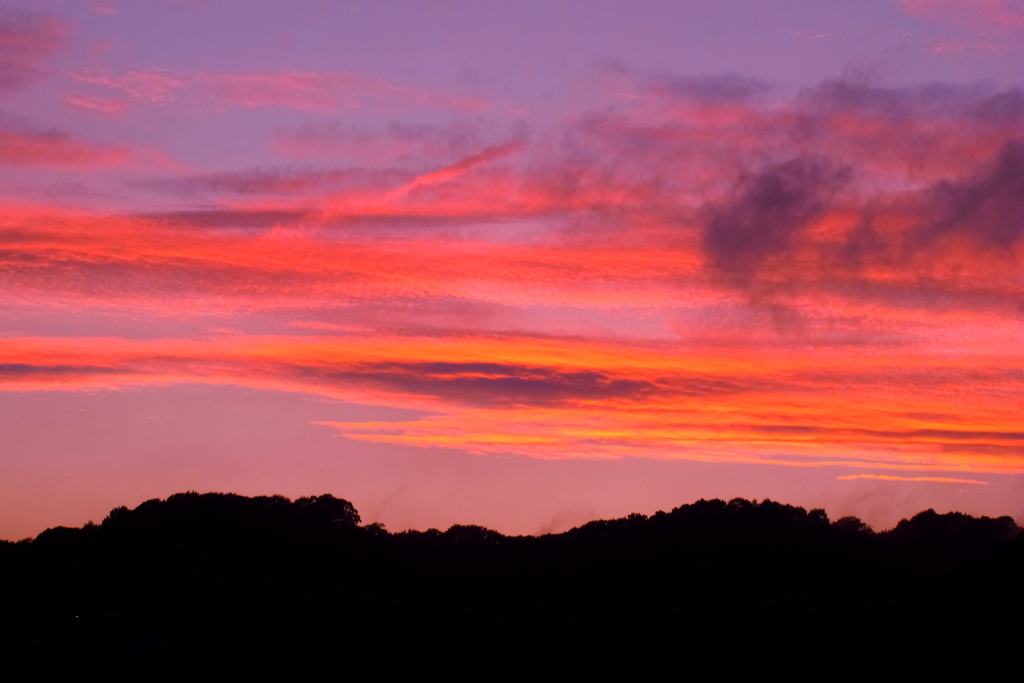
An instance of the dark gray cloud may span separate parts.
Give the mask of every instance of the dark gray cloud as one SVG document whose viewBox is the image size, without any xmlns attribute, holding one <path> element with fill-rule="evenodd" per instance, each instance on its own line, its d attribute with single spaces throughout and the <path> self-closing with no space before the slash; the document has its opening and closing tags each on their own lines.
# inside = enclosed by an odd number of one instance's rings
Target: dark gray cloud
<svg viewBox="0 0 1024 683">
<path fill-rule="evenodd" d="M 802 124 L 812 119 L 826 119 L 836 115 L 856 114 L 894 123 L 903 122 L 913 123 L 943 121 L 966 122 L 1000 127 L 1015 126 L 1024 123 L 1024 91 L 1018 88 L 999 91 L 985 84 L 961 85 L 934 83 L 911 87 L 882 87 L 852 80 L 827 80 L 815 86 L 802 89 L 795 100 L 795 109 L 803 115 Z"/>
<path fill-rule="evenodd" d="M 940 208 L 941 216 L 917 232 L 914 247 L 919 248 L 939 237 L 953 233 L 962 235 L 987 247 L 1006 249 L 1014 246 L 1024 238 L 1024 141 L 1015 140 L 1006 143 L 996 159 L 977 176 L 957 181 L 941 182 L 930 191 L 929 198 L 932 205 Z"/>
<path fill-rule="evenodd" d="M 711 206 L 708 210 L 702 241 L 703 246 L 713 264 L 731 275 L 742 279 L 751 275 L 765 260 L 789 251 L 801 231 L 812 221 L 820 217 L 829 205 L 829 200 L 848 176 L 824 160 L 809 158 L 800 158 L 772 166 L 743 177 L 733 195 L 728 200 Z"/>
<path fill-rule="evenodd" d="M 665 120 L 649 126 L 620 119 L 589 120 L 578 130 L 606 138 L 622 157 L 608 176 L 635 175 L 638 198 L 648 195 L 647 206 L 670 206 L 669 193 L 695 197 L 701 244 L 710 267 L 720 277 L 771 299 L 787 287 L 824 289 L 865 299 L 895 286 L 892 296 L 914 297 L 930 309 L 953 297 L 961 302 L 991 295 L 959 281 L 937 281 L 925 275 L 910 283 L 898 273 L 912 267 L 922 273 L 948 260 L 951 246 L 999 251 L 1012 260 L 1024 236 L 1024 90 L 941 84 L 889 89 L 847 80 L 830 81 L 802 90 L 789 107 L 763 107 L 750 98 L 767 85 L 726 77 L 672 80 L 674 96 L 699 103 L 716 97 L 736 103 L 738 112 L 713 123 Z M 828 215 L 858 217 L 854 227 L 827 239 L 806 230 Z M 699 169 L 713 169 L 711 182 L 686 187 L 687 178 L 702 178 Z M 895 278 L 864 278 L 868 270 L 892 272 Z M 687 227 L 694 225 L 691 217 L 682 211 L 678 222 Z M 1006 309 L 1005 301 L 993 301 L 991 306 Z M 686 167 L 699 160 L 698 170 Z M 732 175 L 732 186 L 723 184 Z"/>
<path fill-rule="evenodd" d="M 417 363 L 386 362 L 343 367 L 338 369 L 299 367 L 290 367 L 289 372 L 334 383 L 355 383 L 426 396 L 434 396 L 461 403 L 475 405 L 542 405 L 600 398 L 639 398 L 663 391 L 655 383 L 615 378 L 597 371 L 565 371 L 547 367 L 533 367 L 491 363 L 453 363 L 439 362 Z"/>
<path fill-rule="evenodd" d="M 653 396 L 685 396 L 702 397 L 732 395 L 753 391 L 778 390 L 779 383 L 754 378 L 745 380 L 723 378 L 711 375 L 671 376 L 650 380 L 627 379 L 596 370 L 570 370 L 551 367 L 524 366 L 500 363 L 464 363 L 430 362 L 418 363 L 382 362 L 351 365 L 338 368 L 287 365 L 284 371 L 289 375 L 327 384 L 352 384 L 424 396 L 432 396 L 468 405 L 500 406 L 570 404 L 577 401 L 616 399 L 641 400 Z"/>
</svg>

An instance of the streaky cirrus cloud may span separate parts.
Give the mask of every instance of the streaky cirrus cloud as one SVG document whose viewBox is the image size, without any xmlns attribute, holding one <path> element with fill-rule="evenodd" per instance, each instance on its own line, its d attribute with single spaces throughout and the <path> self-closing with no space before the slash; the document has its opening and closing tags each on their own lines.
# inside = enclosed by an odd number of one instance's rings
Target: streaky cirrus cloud
<svg viewBox="0 0 1024 683">
<path fill-rule="evenodd" d="M 284 196 L 305 195 L 313 199 L 321 198 L 328 192 L 346 190 L 376 191 L 385 192 L 408 179 L 410 175 L 407 170 L 399 168 L 372 169 L 355 167 L 343 168 L 322 168 L 290 165 L 258 168 L 234 172 L 214 173 L 140 181 L 136 185 L 186 197 L 206 195 L 251 195 Z"/>
<path fill-rule="evenodd" d="M 0 116 L 0 163 L 21 166 L 94 167 L 114 166 L 122 164 L 127 156 L 126 148 L 94 145 L 78 139 L 65 131 L 53 129 L 40 129 L 24 122 Z"/>
<path fill-rule="evenodd" d="M 1024 29 L 1024 10 L 1016 0 L 900 0 L 900 4 L 912 15 L 954 23 L 982 29 L 1018 31 Z"/>
<path fill-rule="evenodd" d="M 20 10 L 0 9 L 0 96 L 22 88 L 43 74 L 43 61 L 58 51 L 63 44 L 68 29 L 65 23 L 51 14 Z"/>
<path fill-rule="evenodd" d="M 384 164 L 422 164 L 424 160 L 447 159 L 453 161 L 470 155 L 482 148 L 498 145 L 510 139 L 522 139 L 525 135 L 525 124 L 516 125 L 514 131 L 496 121 L 478 116 L 441 123 L 391 121 L 381 128 L 347 125 L 336 119 L 331 119 L 275 128 L 273 139 L 274 149 L 288 156 L 336 160 L 342 157 L 372 166 Z"/>
<path fill-rule="evenodd" d="M 839 480 L 848 480 L 865 479 L 887 481 L 900 481 L 950 483 L 972 484 L 979 485 L 987 485 L 988 482 L 978 480 L 962 479 L 943 477 L 904 477 L 893 475 L 861 474 L 857 475 L 848 475 L 836 477 Z"/>
<path fill-rule="evenodd" d="M 133 100 L 149 104 L 170 101 L 178 91 L 186 86 L 186 81 L 161 68 L 152 70 L 135 70 L 120 74 L 113 74 L 105 70 L 78 71 L 70 74 L 75 81 L 94 86 L 126 96 L 129 101 Z"/>
<path fill-rule="evenodd" d="M 191 111 L 221 110 L 228 108 L 279 108 L 321 112 L 350 110 L 395 111 L 405 107 L 419 107 L 474 112 L 487 111 L 493 104 L 485 99 L 396 84 L 384 80 L 351 73 L 304 71 L 265 73 L 216 73 L 212 72 L 180 73 L 165 69 L 134 69 L 118 73 L 103 69 L 71 71 L 68 75 L 79 84 L 93 88 L 107 101 L 119 95 L 125 103 L 169 106 Z M 71 96 L 80 99 L 97 95 L 76 93 Z"/>
<path fill-rule="evenodd" d="M 497 125 L 436 126 L 413 130 L 383 122 L 371 152 L 345 166 L 283 166 L 140 178 L 132 186 L 195 204 L 119 214 L 8 202 L 0 219 L 0 283 L 9 309 L 63 320 L 73 313 L 189 323 L 195 334 L 147 339 L 20 333 L 0 339 L 0 383 L 8 390 L 27 391 L 205 382 L 283 389 L 424 411 L 417 421 L 323 422 L 353 440 L 552 458 L 643 456 L 920 472 L 1021 472 L 1024 437 L 1019 426 L 1024 298 L 1024 97 L 1019 90 L 940 85 L 892 89 L 844 79 L 820 83 L 784 101 L 762 82 L 734 77 L 631 80 L 625 75 L 607 103 L 530 126 L 528 134 Z M 165 75 L 107 87 L 156 104 L 203 91 L 201 79 Z M 346 149 L 355 129 L 329 123 L 279 129 L 271 138 L 301 147 L 325 138 Z M 269 106 L 284 81 L 241 80 L 224 90 L 239 106 Z M 315 104 L 320 80 L 310 79 L 287 95 Z"/>
<path fill-rule="evenodd" d="M 986 372 L 947 362 L 948 379 L 938 383 L 906 382 L 895 392 L 887 381 L 870 380 L 879 360 L 875 349 L 845 355 L 849 370 L 834 371 L 832 358 L 813 358 L 783 351 L 751 353 L 734 349 L 685 354 L 671 343 L 647 346 L 505 337 L 427 339 L 353 336 L 348 338 L 262 337 L 137 342 L 121 339 L 6 339 L 0 346 L 5 362 L 0 367 L 0 380 L 8 390 L 91 388 L 186 382 L 231 383 L 304 392 L 379 404 L 403 404 L 429 413 L 412 422 L 328 423 L 350 438 L 401 444 L 456 447 L 475 452 L 519 452 L 541 457 L 680 457 L 809 466 L 834 465 L 904 470 L 1019 473 L 1024 437 L 1009 405 L 1000 405 L 998 395 L 1020 391 L 1022 379 L 994 367 Z M 926 379 L 938 361 L 895 352 L 882 360 L 888 364 L 915 365 Z M 910 397 L 930 413 L 909 413 L 904 409 Z M 826 372 L 811 381 L 806 372 L 812 363 Z"/>
<path fill-rule="evenodd" d="M 69 95 L 65 97 L 65 101 L 69 106 L 80 109 L 109 115 L 122 113 L 125 109 L 125 104 L 118 100 L 86 95 Z"/>
<path fill-rule="evenodd" d="M 521 143 L 512 142 L 501 145 L 487 148 L 475 154 L 466 157 L 444 168 L 417 176 L 406 184 L 392 191 L 385 197 L 385 201 L 403 197 L 420 189 L 432 185 L 453 181 L 482 165 L 494 160 L 507 156 L 521 149 Z"/>
</svg>

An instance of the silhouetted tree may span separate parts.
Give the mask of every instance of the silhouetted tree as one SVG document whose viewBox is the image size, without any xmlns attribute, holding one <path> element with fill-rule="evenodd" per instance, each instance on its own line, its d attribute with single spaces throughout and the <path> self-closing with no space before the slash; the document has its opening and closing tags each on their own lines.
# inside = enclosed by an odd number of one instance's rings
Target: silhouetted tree
<svg viewBox="0 0 1024 683">
<path fill-rule="evenodd" d="M 460 651 L 490 652 L 496 642 L 525 653 L 543 638 L 601 661 L 612 652 L 674 652 L 685 643 L 691 659 L 773 644 L 781 652 L 799 633 L 803 648 L 822 648 L 868 629 L 882 637 L 897 624 L 903 637 L 928 638 L 940 625 L 998 622 L 1024 609 L 1024 539 L 1012 519 L 923 512 L 878 534 L 854 516 L 830 522 L 826 513 L 771 501 L 703 500 L 665 512 L 590 522 L 565 533 L 513 538 L 473 524 L 391 534 L 380 524 L 363 525 L 352 503 L 329 494 L 300 498 L 187 492 L 112 510 L 100 525 L 48 529 L 29 542 L 0 542 L 0 584 L 6 587 L 0 642 L 9 662 L 64 662 L 74 671 L 114 665 L 142 672 L 204 670 L 264 672 L 275 663 L 285 670 L 324 657 L 336 664 L 388 648 L 435 647 L 437 653 Z"/>
</svg>

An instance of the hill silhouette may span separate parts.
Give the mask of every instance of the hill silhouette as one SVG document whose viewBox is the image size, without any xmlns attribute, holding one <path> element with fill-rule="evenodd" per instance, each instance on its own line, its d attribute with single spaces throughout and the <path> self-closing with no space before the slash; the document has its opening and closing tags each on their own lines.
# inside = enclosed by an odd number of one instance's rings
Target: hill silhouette
<svg viewBox="0 0 1024 683">
<path fill-rule="evenodd" d="M 524 661 L 539 657 L 597 662 L 618 658 L 686 657 L 695 661 L 760 652 L 771 658 L 792 650 L 847 655 L 867 642 L 894 642 L 906 653 L 1012 647 L 1020 638 L 1018 622 L 1024 602 L 1024 536 L 1012 519 L 925 511 L 885 532 L 875 532 L 852 516 L 831 522 L 825 513 L 773 502 L 704 500 L 653 515 L 594 521 L 564 533 L 514 538 L 476 525 L 393 533 L 376 524 L 364 525 L 350 502 L 327 495 L 296 499 L 191 492 L 114 510 L 99 524 L 48 529 L 29 541 L 0 542 L 0 579 L 4 588 L 2 647 L 7 668 L 172 672 L 291 671 L 348 657 L 424 663 L 451 656 L 458 661 Z"/>
</svg>

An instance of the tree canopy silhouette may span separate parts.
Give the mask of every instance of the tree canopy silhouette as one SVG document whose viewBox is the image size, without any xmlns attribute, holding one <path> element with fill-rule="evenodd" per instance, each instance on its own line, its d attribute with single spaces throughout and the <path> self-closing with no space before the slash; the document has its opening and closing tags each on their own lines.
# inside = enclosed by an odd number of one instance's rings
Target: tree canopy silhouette
<svg viewBox="0 0 1024 683">
<path fill-rule="evenodd" d="M 29 541 L 0 543 L 0 580 L 5 587 L 2 642 L 8 662 L 146 670 L 263 670 L 327 656 L 342 647 L 360 651 L 471 643 L 482 650 L 549 639 L 597 656 L 611 633 L 619 653 L 685 641 L 692 655 L 704 657 L 723 648 L 764 646 L 799 632 L 803 641 L 825 648 L 842 634 L 886 633 L 923 638 L 961 622 L 996 624 L 1024 605 L 1024 539 L 1014 520 L 925 511 L 881 533 L 850 516 L 831 522 L 826 513 L 769 501 L 703 500 L 664 512 L 591 522 L 557 535 L 511 537 L 479 526 L 457 525 L 448 529 L 391 533 L 378 524 L 364 525 L 351 503 L 328 494 L 301 498 L 189 492 L 114 510 L 99 524 L 48 529 Z M 765 623 L 756 637 L 736 624 Z"/>
</svg>

